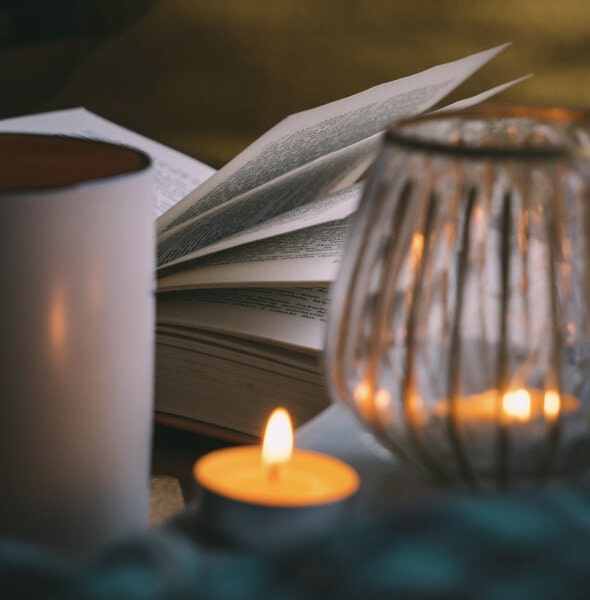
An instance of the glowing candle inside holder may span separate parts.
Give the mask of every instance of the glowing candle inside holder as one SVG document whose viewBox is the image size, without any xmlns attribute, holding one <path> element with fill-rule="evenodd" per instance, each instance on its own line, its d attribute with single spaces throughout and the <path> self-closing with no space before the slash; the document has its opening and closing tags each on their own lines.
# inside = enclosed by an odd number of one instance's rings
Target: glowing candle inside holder
<svg viewBox="0 0 590 600">
<path fill-rule="evenodd" d="M 535 418 L 542 417 L 549 421 L 555 420 L 561 415 L 568 415 L 579 409 L 579 399 L 569 395 L 560 395 L 557 391 L 551 390 L 545 391 L 520 388 L 505 392 L 501 397 L 495 389 L 478 395 L 468 396 L 462 398 L 455 408 L 457 417 L 463 422 L 495 422 L 499 417 L 505 422 L 526 423 Z M 436 410 L 437 416 L 447 416 L 450 410 L 450 406 L 447 401 L 441 401 Z M 498 400 L 500 409 L 500 414 L 498 414 Z"/>
<path fill-rule="evenodd" d="M 350 466 L 330 456 L 293 448 L 293 434 L 288 414 L 280 408 L 270 417 L 262 446 L 241 446 L 214 451 L 197 461 L 194 468 L 194 476 L 201 487 L 200 526 L 221 540 L 244 545 L 265 547 L 294 542 L 305 537 L 318 536 L 333 528 L 346 513 L 348 501 L 359 487 L 359 476 Z"/>
</svg>

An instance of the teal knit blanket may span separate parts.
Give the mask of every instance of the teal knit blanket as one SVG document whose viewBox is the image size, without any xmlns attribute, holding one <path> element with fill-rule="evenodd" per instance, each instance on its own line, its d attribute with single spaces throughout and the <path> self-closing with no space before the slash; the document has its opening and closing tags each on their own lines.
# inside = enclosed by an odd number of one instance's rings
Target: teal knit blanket
<svg viewBox="0 0 590 600">
<path fill-rule="evenodd" d="M 219 546 L 199 538 L 189 511 L 160 529 L 120 542 L 85 560 L 67 558 L 44 549 L 9 540 L 0 540 L 0 597 L 8 599 L 111 600 L 265 599 L 282 600 L 333 598 L 370 600 L 378 598 L 429 599 L 481 598 L 486 600 L 525 599 L 585 599 L 590 597 L 590 488 L 562 485 L 534 493 L 462 494 L 442 495 L 399 506 L 389 514 L 373 518 L 352 518 L 345 526 L 323 538 L 269 552 Z"/>
</svg>

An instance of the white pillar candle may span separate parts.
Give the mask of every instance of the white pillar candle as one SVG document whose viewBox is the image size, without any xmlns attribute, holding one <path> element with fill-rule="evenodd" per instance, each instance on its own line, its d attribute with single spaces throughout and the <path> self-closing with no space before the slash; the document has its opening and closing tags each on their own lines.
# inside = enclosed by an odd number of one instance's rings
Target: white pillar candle
<svg viewBox="0 0 590 600">
<path fill-rule="evenodd" d="M 154 228 L 151 212 L 152 175 L 150 158 L 134 150 L 79 138 L 9 134 L 0 134 L 0 344 L 2 361 L 0 383 L 0 536 L 13 536 L 77 552 L 90 551 L 120 536 L 146 526 L 148 517 L 151 428 L 152 423 Z"/>
</svg>

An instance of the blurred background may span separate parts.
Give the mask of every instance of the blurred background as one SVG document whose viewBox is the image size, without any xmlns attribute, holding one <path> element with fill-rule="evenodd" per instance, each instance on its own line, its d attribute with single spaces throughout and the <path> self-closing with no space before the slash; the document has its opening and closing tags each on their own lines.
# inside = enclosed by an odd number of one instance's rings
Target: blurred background
<svg viewBox="0 0 590 600">
<path fill-rule="evenodd" d="M 51 109 L 84 106 L 101 115 L 191 155 L 218 168 L 286 115 L 506 42 L 513 44 L 465 85 L 453 97 L 465 96 L 530 72 L 534 77 L 500 96 L 501 101 L 590 106 L 590 6 L 587 0 L 468 0 L 197 0 L 0 0 L 0 118 Z"/>
</svg>

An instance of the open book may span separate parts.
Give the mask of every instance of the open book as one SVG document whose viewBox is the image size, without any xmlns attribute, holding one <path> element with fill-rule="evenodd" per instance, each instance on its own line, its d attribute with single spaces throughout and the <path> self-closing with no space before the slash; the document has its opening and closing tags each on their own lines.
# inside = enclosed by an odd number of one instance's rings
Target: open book
<svg viewBox="0 0 590 600">
<path fill-rule="evenodd" d="M 237 439 L 251 439 L 260 436 L 266 417 L 278 405 L 287 406 L 296 425 L 307 421 L 329 404 L 320 361 L 330 282 L 335 278 L 355 209 L 361 197 L 364 175 L 380 147 L 382 133 L 392 120 L 431 110 L 449 93 L 505 47 L 501 46 L 376 87 L 344 99 L 285 118 L 217 172 L 200 162 L 110 122 L 82 108 L 0 120 L 0 130 L 74 134 L 120 142 L 142 149 L 153 157 L 157 176 L 153 204 L 157 228 L 156 418 L 162 422 Z M 516 82 L 509 82 L 455 104 L 453 108 L 483 101 Z"/>
</svg>

